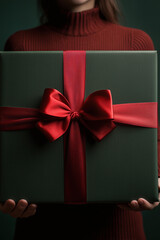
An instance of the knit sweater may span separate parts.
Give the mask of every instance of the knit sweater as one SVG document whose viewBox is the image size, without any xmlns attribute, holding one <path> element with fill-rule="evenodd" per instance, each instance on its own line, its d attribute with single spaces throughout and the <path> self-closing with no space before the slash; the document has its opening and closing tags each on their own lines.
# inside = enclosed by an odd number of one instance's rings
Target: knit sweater
<svg viewBox="0 0 160 240">
<path fill-rule="evenodd" d="M 30 29 L 17 31 L 7 39 L 4 50 L 7 51 L 29 51 L 86 50 L 154 50 L 154 46 L 151 38 L 147 33 L 139 29 L 127 27 L 104 20 L 97 6 L 94 7 L 94 8 L 80 12 L 72 12 L 61 10 L 55 15 L 52 24 L 46 23 Z M 90 205 L 72 205 L 50 204 L 39 204 L 35 215 L 28 218 L 17 218 L 16 225 L 15 236 L 14 240 L 25 239 L 47 239 L 61 239 L 65 234 L 65 238 L 73 239 L 112 240 L 144 240 L 146 239 L 143 227 L 143 222 L 142 213 L 130 210 L 122 209 L 113 204 L 102 205 L 98 204 Z M 160 149 L 160 144 L 158 146 Z"/>
</svg>

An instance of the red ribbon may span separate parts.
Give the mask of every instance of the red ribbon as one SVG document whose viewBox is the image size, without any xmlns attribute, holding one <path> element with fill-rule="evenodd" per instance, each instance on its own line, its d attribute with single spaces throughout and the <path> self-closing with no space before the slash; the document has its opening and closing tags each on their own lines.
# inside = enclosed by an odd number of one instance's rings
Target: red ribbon
<svg viewBox="0 0 160 240">
<path fill-rule="evenodd" d="M 157 114 L 158 110 L 158 102 L 152 102 L 131 103 L 123 104 L 112 104 L 112 96 L 110 90 L 102 90 L 96 91 L 89 95 L 84 102 L 85 83 L 86 51 L 63 51 L 63 58 L 64 82 L 64 95 L 57 90 L 50 88 L 46 88 L 44 92 L 41 104 L 39 109 L 12 107 L 0 107 L 0 130 L 15 130 L 31 128 L 37 126 L 49 140 L 51 142 L 63 135 L 64 139 L 64 199 L 65 203 L 86 203 L 86 172 L 85 149 L 85 132 L 83 126 L 88 129 L 97 140 L 100 140 L 104 137 L 116 127 L 118 123 L 133 125 L 143 127 L 158 128 L 158 122 Z"/>
</svg>

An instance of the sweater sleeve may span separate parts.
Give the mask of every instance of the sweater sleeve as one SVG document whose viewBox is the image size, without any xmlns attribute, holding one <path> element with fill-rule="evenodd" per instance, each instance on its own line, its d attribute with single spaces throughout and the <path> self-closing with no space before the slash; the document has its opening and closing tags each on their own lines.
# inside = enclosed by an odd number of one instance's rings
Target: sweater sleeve
<svg viewBox="0 0 160 240">
<path fill-rule="evenodd" d="M 142 30 L 133 28 L 132 31 L 132 49 L 135 50 L 155 50 L 154 45 L 154 44 L 151 38 L 147 33 Z"/>
<path fill-rule="evenodd" d="M 8 37 L 8 38 L 5 43 L 4 50 L 5 51 L 24 51 L 24 31 L 18 31 L 16 32 Z"/>
<path fill-rule="evenodd" d="M 155 50 L 153 42 L 150 36 L 145 32 L 139 29 L 133 29 L 133 42 L 132 40 L 133 46 L 133 50 Z M 158 121 L 158 137 L 157 141 L 158 139 L 157 145 L 158 143 L 158 177 L 160 177 L 160 124 Z"/>
</svg>

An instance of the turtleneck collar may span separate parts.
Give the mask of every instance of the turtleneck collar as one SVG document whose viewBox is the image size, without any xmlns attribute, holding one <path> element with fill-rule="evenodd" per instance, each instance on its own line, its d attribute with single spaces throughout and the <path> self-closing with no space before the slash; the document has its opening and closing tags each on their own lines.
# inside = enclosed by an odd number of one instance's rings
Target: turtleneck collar
<svg viewBox="0 0 160 240">
<path fill-rule="evenodd" d="M 74 36 L 83 36 L 91 34 L 101 30 L 106 24 L 106 20 L 102 17 L 98 6 L 96 5 L 94 8 L 86 10 L 79 12 L 73 12 L 65 9 L 60 9 L 53 15 L 52 22 L 44 24 L 44 26 L 49 28 L 49 29 L 53 30 L 62 34 Z"/>
</svg>

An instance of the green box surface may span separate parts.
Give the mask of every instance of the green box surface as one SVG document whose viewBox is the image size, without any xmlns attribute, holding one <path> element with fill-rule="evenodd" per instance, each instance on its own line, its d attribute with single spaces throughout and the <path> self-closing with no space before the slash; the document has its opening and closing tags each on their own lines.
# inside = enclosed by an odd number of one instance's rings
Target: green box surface
<svg viewBox="0 0 160 240">
<path fill-rule="evenodd" d="M 87 199 L 87 203 L 110 203 L 125 202 L 142 197 L 146 198 L 149 202 L 158 201 L 158 180 L 157 147 L 157 129 L 125 125 L 121 125 L 116 128 L 101 141 L 97 142 L 90 138 L 88 134 L 86 137 L 86 155 Z M 9 131 L 0 131 L 0 201 L 4 201 L 10 197 L 16 201 L 23 198 L 31 202 L 55 202 L 64 203 L 64 167 L 63 136 L 51 143 L 36 129 Z M 157 82 L 157 51 L 86 51 L 86 71 L 85 98 L 91 93 L 97 90 L 106 89 L 110 89 L 112 94 L 113 104 L 144 102 L 158 102 L 157 93 L 158 89 Z M 0 52 L 0 106 L 20 107 L 39 108 L 40 102 L 45 88 L 55 88 L 63 94 L 63 51 L 44 51 L 24 52 L 17 51 L 13 52 Z"/>
</svg>

